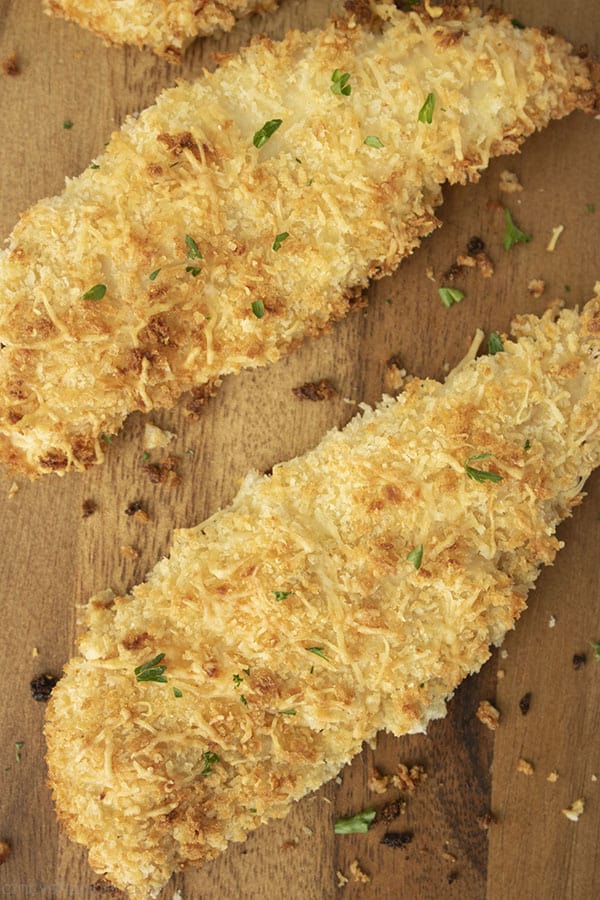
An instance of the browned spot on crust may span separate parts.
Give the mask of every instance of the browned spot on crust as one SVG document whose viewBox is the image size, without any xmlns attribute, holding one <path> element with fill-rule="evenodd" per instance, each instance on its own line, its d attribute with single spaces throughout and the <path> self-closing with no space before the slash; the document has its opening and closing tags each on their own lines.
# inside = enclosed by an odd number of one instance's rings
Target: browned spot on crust
<svg viewBox="0 0 600 900">
<path fill-rule="evenodd" d="M 184 150 L 189 150 L 197 160 L 201 160 L 201 154 L 198 145 L 191 132 L 187 131 L 175 134 L 163 133 L 157 136 L 157 140 L 165 145 L 171 154 L 175 157 L 180 157 Z"/>
<path fill-rule="evenodd" d="M 18 62 L 16 53 L 13 53 L 6 58 L 2 63 L 2 69 L 3 73 L 7 76 L 12 77 L 16 76 L 20 74 L 20 68 Z"/>
<path fill-rule="evenodd" d="M 8 410 L 6 417 L 9 423 L 14 425 L 18 423 L 23 417 L 23 415 L 13 408 Z"/>
<path fill-rule="evenodd" d="M 72 448 L 74 457 L 87 468 L 93 465 L 96 461 L 96 452 L 93 440 L 80 436 L 76 436 L 73 441 Z"/>
<path fill-rule="evenodd" d="M 51 449 L 44 455 L 39 458 L 38 462 L 41 467 L 56 471 L 61 470 L 67 467 L 68 461 L 67 455 L 64 451 L 56 449 Z"/>
<path fill-rule="evenodd" d="M 221 379 L 214 379 L 201 386 L 191 389 L 192 398 L 187 404 L 186 409 L 191 417 L 198 417 L 209 399 L 215 396 L 217 390 L 221 383 Z"/>
<path fill-rule="evenodd" d="M 459 42 L 466 32 L 462 29 L 459 29 L 455 31 L 441 29 L 437 29 L 434 33 L 434 38 L 438 47 L 440 48 L 448 48 Z"/>
<path fill-rule="evenodd" d="M 320 401 L 330 399 L 337 395 L 337 391 L 328 379 L 323 379 L 318 382 L 308 382 L 298 387 L 292 388 L 292 393 L 301 400 Z"/>
<path fill-rule="evenodd" d="M 263 696 L 276 698 L 280 695 L 280 691 L 278 683 L 271 672 L 267 670 L 257 670 L 252 672 L 252 689 Z"/>
<path fill-rule="evenodd" d="M 210 678 L 218 676 L 219 671 L 218 661 L 214 658 L 210 658 L 204 663 L 202 667 L 205 672 Z"/>
<path fill-rule="evenodd" d="M 160 164 L 156 163 L 150 163 L 147 167 L 148 174 L 152 177 L 157 177 L 163 174 L 163 168 Z"/>
<path fill-rule="evenodd" d="M 398 487 L 393 484 L 389 483 L 384 486 L 384 495 L 389 502 L 396 503 L 400 503 L 404 500 L 404 496 Z"/>
<path fill-rule="evenodd" d="M 139 338 L 143 343 L 158 344 L 165 346 L 171 344 L 171 337 L 169 327 L 164 316 L 159 314 L 152 317 L 149 321 L 147 326 L 139 334 Z"/>
<path fill-rule="evenodd" d="M 153 638 L 145 631 L 141 633 L 128 635 L 122 642 L 122 646 L 127 650 L 137 650 L 147 645 Z"/>
</svg>

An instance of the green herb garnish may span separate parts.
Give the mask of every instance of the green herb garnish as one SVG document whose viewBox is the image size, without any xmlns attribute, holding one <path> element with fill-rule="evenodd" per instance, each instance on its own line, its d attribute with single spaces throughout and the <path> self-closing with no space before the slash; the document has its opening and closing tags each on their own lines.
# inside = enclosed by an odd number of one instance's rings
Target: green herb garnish
<svg viewBox="0 0 600 900">
<path fill-rule="evenodd" d="M 571 289 L 571 286 L 569 285 L 564 285 L 564 288 L 565 292 L 570 293 Z"/>
<path fill-rule="evenodd" d="M 186 266 L 185 272 L 191 273 L 192 277 L 196 277 L 200 274 L 201 270 L 199 267 L 190 266 Z"/>
<path fill-rule="evenodd" d="M 514 245 L 521 242 L 531 242 L 532 236 L 525 233 L 514 224 L 510 211 L 506 208 L 504 209 L 505 223 L 505 232 L 503 241 L 503 245 L 506 250 L 508 250 Z"/>
<path fill-rule="evenodd" d="M 274 119 L 266 122 L 261 129 L 254 134 L 253 141 L 254 146 L 259 150 L 267 141 L 278 129 L 281 126 L 283 119 Z"/>
<path fill-rule="evenodd" d="M 233 673 L 233 681 L 236 687 L 238 687 L 243 681 L 244 680 L 239 674 L 235 673 L 234 675 Z"/>
<path fill-rule="evenodd" d="M 284 710 L 280 710 L 279 713 L 282 715 L 290 715 L 294 716 L 297 714 L 295 709 L 288 709 Z"/>
<path fill-rule="evenodd" d="M 334 94 L 347 96 L 351 94 L 351 87 L 348 83 L 351 74 L 347 72 L 343 73 L 340 69 L 335 69 L 331 77 L 331 82 L 330 89 Z"/>
<path fill-rule="evenodd" d="M 87 300 L 101 300 L 105 295 L 107 290 L 106 285 L 102 284 L 96 284 L 87 291 L 82 295 L 82 299 Z"/>
<path fill-rule="evenodd" d="M 434 93 L 429 93 L 425 101 L 418 114 L 418 121 L 422 123 L 428 124 L 432 123 L 435 104 L 435 97 Z"/>
<path fill-rule="evenodd" d="M 145 462 L 146 461 L 150 458 L 150 454 L 146 451 L 140 456 L 140 460 Z"/>
<path fill-rule="evenodd" d="M 407 561 L 413 564 L 415 569 L 418 570 L 421 566 L 423 554 L 423 544 L 421 543 L 410 552 L 406 557 Z"/>
<path fill-rule="evenodd" d="M 219 760 L 219 756 L 211 751 L 205 751 L 202 755 L 204 766 L 200 774 L 203 776 L 209 776 L 212 772 L 212 765 L 216 764 Z"/>
<path fill-rule="evenodd" d="M 595 205 L 592 203 L 587 203 L 586 206 L 587 212 L 591 214 L 595 213 Z"/>
<path fill-rule="evenodd" d="M 249 667 L 247 668 L 242 668 L 242 670 L 249 678 L 250 674 L 250 669 Z"/>
<path fill-rule="evenodd" d="M 187 233 L 185 236 L 185 242 L 188 247 L 187 258 L 192 259 L 203 259 L 202 255 L 195 240 Z"/>
<path fill-rule="evenodd" d="M 176 698 L 181 698 L 183 695 L 182 691 L 178 688 L 177 687 L 173 687 L 173 693 Z"/>
<path fill-rule="evenodd" d="M 595 654 L 595 660 L 600 663 L 600 642 L 591 641 L 590 644 Z"/>
<path fill-rule="evenodd" d="M 160 268 L 159 268 L 155 270 L 148 276 L 149 280 L 154 281 L 157 277 L 161 270 Z"/>
<path fill-rule="evenodd" d="M 252 302 L 251 306 L 253 314 L 258 318 L 262 318 L 265 314 L 265 309 L 264 304 L 262 300 L 257 300 Z"/>
<path fill-rule="evenodd" d="M 367 833 L 376 816 L 376 811 L 370 807 L 352 816 L 344 818 L 340 818 L 335 821 L 334 828 L 335 834 L 344 834 Z"/>
<path fill-rule="evenodd" d="M 479 470 L 469 465 L 471 461 L 487 459 L 493 455 L 489 453 L 485 453 L 483 454 L 475 455 L 470 457 L 465 461 L 464 468 L 469 478 L 479 483 L 490 481 L 494 483 L 497 483 L 503 480 L 503 476 L 492 472 Z"/>
<path fill-rule="evenodd" d="M 525 29 L 526 26 L 519 21 L 518 19 L 514 18 L 512 19 L 511 20 L 511 24 L 516 28 L 521 30 Z"/>
<path fill-rule="evenodd" d="M 447 308 L 451 308 L 454 304 L 463 300 L 465 295 L 463 291 L 453 288 L 443 287 L 438 289 L 438 292 L 443 304 Z"/>
<path fill-rule="evenodd" d="M 25 741 L 15 741 L 15 755 L 16 761 L 20 763 L 22 758 L 22 750 L 25 745 Z"/>
<path fill-rule="evenodd" d="M 277 235 L 274 242 L 272 247 L 273 251 L 277 252 L 280 248 L 282 244 L 289 236 L 289 232 L 284 232 Z"/>
<path fill-rule="evenodd" d="M 368 135 L 364 140 L 364 144 L 368 146 L 376 149 L 380 149 L 384 147 L 383 143 L 377 136 L 373 135 Z"/>
<path fill-rule="evenodd" d="M 274 591 L 275 599 L 277 602 L 281 601 L 285 599 L 292 593 L 294 592 L 290 591 Z"/>
<path fill-rule="evenodd" d="M 504 348 L 502 340 L 500 334 L 497 332 L 492 332 L 488 339 L 488 351 L 490 355 L 494 355 L 499 352 L 503 352 Z"/>
<path fill-rule="evenodd" d="M 63 121 L 63 129 L 68 130 L 72 129 L 74 124 L 72 120 L 67 119 Z"/>
<path fill-rule="evenodd" d="M 134 673 L 138 682 L 153 682 L 166 683 L 167 679 L 163 674 L 166 669 L 166 665 L 160 665 L 166 654 L 160 653 L 153 659 L 135 668 Z"/>
<path fill-rule="evenodd" d="M 105 442 L 105 443 L 112 444 L 113 438 L 109 435 L 103 432 L 100 436 L 101 440 Z"/>
<path fill-rule="evenodd" d="M 307 651 L 313 653 L 318 656 L 327 661 L 329 661 L 324 652 L 324 649 L 321 647 L 308 647 L 310 648 L 305 648 Z"/>
<path fill-rule="evenodd" d="M 95 163 L 91 163 L 89 167 L 90 169 L 95 170 L 99 169 L 101 167 L 97 164 Z"/>
<path fill-rule="evenodd" d="M 248 702 L 244 695 L 240 695 L 240 699 L 242 703 L 246 706 L 248 706 Z"/>
<path fill-rule="evenodd" d="M 523 448 L 526 452 L 530 450 L 531 448 L 531 443 L 529 439 L 527 439 L 524 444 Z"/>
</svg>

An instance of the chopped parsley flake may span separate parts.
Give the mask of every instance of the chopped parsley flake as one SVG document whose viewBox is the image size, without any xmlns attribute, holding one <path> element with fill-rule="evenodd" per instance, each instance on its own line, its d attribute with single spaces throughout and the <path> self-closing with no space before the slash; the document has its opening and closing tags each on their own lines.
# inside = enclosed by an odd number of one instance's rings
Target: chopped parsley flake
<svg viewBox="0 0 600 900">
<path fill-rule="evenodd" d="M 595 213 L 595 205 L 592 203 L 587 203 L 586 206 L 587 212 L 591 214 Z"/>
<path fill-rule="evenodd" d="M 150 454 L 146 451 L 140 456 L 140 460 L 145 462 L 146 461 L 150 458 Z"/>
<path fill-rule="evenodd" d="M 281 715 L 290 715 L 294 716 L 297 714 L 295 709 L 288 709 L 284 710 L 279 711 Z"/>
<path fill-rule="evenodd" d="M 181 698 L 183 695 L 182 691 L 178 688 L 177 687 L 173 687 L 173 693 L 176 698 Z"/>
<path fill-rule="evenodd" d="M 212 765 L 216 764 L 219 760 L 219 756 L 211 751 L 206 751 L 202 753 L 202 758 L 204 766 L 201 772 L 201 776 L 209 776 L 212 772 Z"/>
<path fill-rule="evenodd" d="M 254 134 L 253 141 L 254 146 L 259 150 L 267 141 L 278 129 L 281 126 L 283 119 L 274 119 L 266 122 L 261 129 Z"/>
<path fill-rule="evenodd" d="M 503 352 L 504 348 L 502 340 L 498 332 L 492 332 L 488 339 L 488 351 L 490 355 L 495 355 L 496 353 Z"/>
<path fill-rule="evenodd" d="M 435 105 L 435 97 L 434 93 L 429 93 L 427 96 L 425 101 L 418 114 L 418 121 L 425 124 L 432 124 L 433 116 Z"/>
<path fill-rule="evenodd" d="M 308 647 L 310 648 L 305 648 L 307 651 L 313 653 L 318 656 L 327 661 L 329 660 L 326 656 L 322 647 Z"/>
<path fill-rule="evenodd" d="M 68 130 L 72 129 L 74 124 L 72 120 L 67 119 L 63 121 L 63 129 Z"/>
<path fill-rule="evenodd" d="M 423 554 L 423 544 L 421 543 L 410 552 L 406 557 L 407 561 L 413 564 L 415 569 L 417 570 L 421 567 Z"/>
<path fill-rule="evenodd" d="M 246 706 L 248 706 L 248 702 L 244 695 L 240 695 L 240 699 L 242 703 Z"/>
<path fill-rule="evenodd" d="M 15 741 L 15 757 L 17 762 L 21 762 L 22 756 L 22 750 L 25 745 L 25 741 Z"/>
<path fill-rule="evenodd" d="M 292 593 L 294 592 L 290 591 L 274 591 L 275 599 L 277 602 L 281 601 L 285 599 Z"/>
<path fill-rule="evenodd" d="M 148 276 L 149 280 L 154 281 L 157 277 L 161 270 L 160 268 L 159 268 L 155 270 Z"/>
<path fill-rule="evenodd" d="M 454 304 L 463 300 L 465 295 L 464 292 L 458 289 L 445 287 L 438 288 L 439 295 L 445 307 L 450 309 Z"/>
<path fill-rule="evenodd" d="M 188 455 L 194 455 L 195 451 L 193 448 L 189 448 L 184 452 Z"/>
<path fill-rule="evenodd" d="M 167 668 L 166 665 L 160 665 L 165 656 L 165 653 L 160 653 L 153 659 L 135 668 L 134 672 L 137 682 L 153 682 L 166 683 L 167 679 L 163 674 Z"/>
<path fill-rule="evenodd" d="M 564 285 L 564 288 L 565 292 L 570 293 L 571 291 L 571 286 L 569 285 Z"/>
<path fill-rule="evenodd" d="M 368 135 L 364 140 L 364 144 L 368 146 L 376 149 L 380 149 L 384 147 L 384 145 L 381 140 L 377 136 L 373 135 Z"/>
<path fill-rule="evenodd" d="M 195 240 L 187 233 L 185 236 L 185 242 L 188 248 L 187 257 L 189 259 L 203 259 L 202 255 Z"/>
<path fill-rule="evenodd" d="M 511 24 L 512 24 L 514 28 L 521 30 L 525 29 L 526 26 L 517 19 L 513 18 L 512 20 L 511 18 Z"/>
<path fill-rule="evenodd" d="M 244 680 L 239 674 L 235 673 L 234 675 L 233 673 L 233 681 L 236 687 L 238 687 L 243 681 Z"/>
<path fill-rule="evenodd" d="M 199 267 L 190 266 L 186 266 L 185 272 L 191 273 L 192 277 L 196 277 L 200 274 L 201 270 Z"/>
<path fill-rule="evenodd" d="M 595 660 L 600 663 L 600 642 L 591 641 L 590 644 L 595 654 Z"/>
<path fill-rule="evenodd" d="M 262 300 L 258 300 L 252 302 L 251 306 L 253 314 L 258 318 L 262 318 L 265 314 L 265 309 L 264 304 Z"/>
<path fill-rule="evenodd" d="M 277 235 L 274 242 L 272 247 L 273 251 L 277 252 L 280 248 L 282 244 L 289 236 L 289 232 L 284 232 Z"/>
<path fill-rule="evenodd" d="M 464 466 L 468 477 L 477 482 L 482 483 L 486 481 L 497 483 L 503 480 L 503 476 L 492 472 L 479 470 L 470 466 L 470 462 L 477 460 L 489 459 L 493 454 L 487 453 L 483 454 L 475 455 L 468 458 L 465 462 Z"/>
<path fill-rule="evenodd" d="M 524 448 L 523 446 L 524 451 L 529 451 L 531 447 L 531 443 L 529 439 L 527 439 L 524 444 Z"/>
<path fill-rule="evenodd" d="M 101 167 L 97 164 L 95 163 L 91 163 L 93 164 L 90 164 L 89 168 L 93 170 L 97 170 Z"/>
<path fill-rule="evenodd" d="M 248 676 L 250 676 L 250 669 L 249 667 L 247 668 L 242 668 L 242 671 Z"/>
<path fill-rule="evenodd" d="M 87 291 L 82 295 L 82 299 L 87 300 L 101 300 L 105 295 L 107 290 L 106 285 L 102 284 L 96 284 Z"/>
<path fill-rule="evenodd" d="M 330 89 L 334 94 L 348 96 L 351 94 L 351 86 L 348 82 L 351 76 L 349 72 L 342 73 L 341 69 L 335 69 L 331 77 L 331 82 Z"/>
<path fill-rule="evenodd" d="M 370 807 L 350 817 L 342 818 L 336 820 L 334 826 L 334 834 L 343 834 L 367 833 L 376 816 L 376 810 Z"/>
<path fill-rule="evenodd" d="M 504 209 L 505 223 L 505 232 L 503 241 L 503 245 L 506 250 L 509 250 L 514 245 L 521 242 L 531 242 L 532 236 L 525 233 L 514 224 L 510 211 L 506 208 Z"/>
</svg>

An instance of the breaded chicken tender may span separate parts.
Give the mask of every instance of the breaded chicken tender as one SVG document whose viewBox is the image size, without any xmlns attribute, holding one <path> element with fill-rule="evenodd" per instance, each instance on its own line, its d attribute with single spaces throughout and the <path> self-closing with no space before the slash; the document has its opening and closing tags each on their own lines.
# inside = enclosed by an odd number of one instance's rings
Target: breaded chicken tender
<svg viewBox="0 0 600 900">
<path fill-rule="evenodd" d="M 513 324 L 516 342 L 505 337 L 503 352 L 465 361 L 442 383 L 412 380 L 405 393 L 359 415 L 342 432 L 331 431 L 313 452 L 275 467 L 272 476 L 249 475 L 233 504 L 194 529 L 176 531 L 171 554 L 128 596 L 99 595 L 90 602 L 88 629 L 51 698 L 46 725 L 49 775 L 59 817 L 72 839 L 89 847 L 91 866 L 136 897 L 161 886 L 174 870 L 210 859 L 265 821 L 286 815 L 292 803 L 336 774 L 382 728 L 397 735 L 424 730 L 430 719 L 444 715 L 446 701 L 464 677 L 479 669 L 519 616 L 542 565 L 550 564 L 560 546 L 555 529 L 580 500 L 583 483 L 600 460 L 600 295 L 582 310 L 548 311 L 541 319 L 520 315 Z"/>
<path fill-rule="evenodd" d="M 26 475 L 86 468 L 103 459 L 106 435 L 117 433 L 129 412 L 173 405 L 182 392 L 219 382 L 225 374 L 273 362 L 307 336 L 316 334 L 347 312 L 371 278 L 391 272 L 438 223 L 433 210 L 442 200 L 440 184 L 476 179 L 493 154 L 516 151 L 525 136 L 577 107 L 591 109 L 595 101 L 587 66 L 561 38 L 514 28 L 509 19 L 462 8 L 441 23 L 382 4 L 388 19 L 359 23 L 353 13 L 312 33 L 291 32 L 281 44 L 263 39 L 232 58 L 215 73 L 164 92 L 155 104 L 114 134 L 105 153 L 59 196 L 41 202 L 22 216 L 0 261 L 0 460 Z"/>
<path fill-rule="evenodd" d="M 46 13 L 63 17 L 95 32 L 105 41 L 120 45 L 131 44 L 141 48 L 148 48 L 172 62 L 179 63 L 187 46 L 198 36 L 205 36 L 218 30 L 230 31 L 238 19 L 253 12 L 275 9 L 277 0 L 121 0 L 117 3 L 113 0 L 42 0 Z"/>
</svg>

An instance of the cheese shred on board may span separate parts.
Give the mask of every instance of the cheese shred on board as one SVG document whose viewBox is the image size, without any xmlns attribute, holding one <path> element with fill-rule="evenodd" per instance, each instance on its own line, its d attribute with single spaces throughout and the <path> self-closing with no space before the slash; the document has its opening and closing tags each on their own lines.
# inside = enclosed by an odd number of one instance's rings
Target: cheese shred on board
<svg viewBox="0 0 600 900">
<path fill-rule="evenodd" d="M 514 27 L 508 18 L 462 7 L 433 22 L 424 14 L 402 13 L 385 3 L 378 6 L 382 19 L 364 21 L 353 12 L 312 33 L 292 32 L 280 43 L 260 38 L 214 73 L 164 92 L 155 104 L 114 133 L 105 152 L 59 196 L 42 201 L 22 215 L 0 260 L 0 461 L 27 475 L 87 468 L 103 459 L 109 435 L 117 433 L 128 413 L 173 405 L 182 392 L 217 384 L 225 374 L 273 362 L 305 337 L 319 333 L 356 303 L 369 278 L 390 273 L 438 223 L 433 209 L 442 202 L 441 183 L 474 181 L 493 155 L 517 150 L 526 135 L 579 107 L 591 110 L 596 102 L 588 65 L 561 38 Z"/>
<path fill-rule="evenodd" d="M 267 820 L 285 816 L 292 803 L 333 776 L 382 728 L 396 735 L 425 730 L 429 720 L 444 715 L 446 702 L 465 675 L 478 670 L 520 615 L 542 565 L 550 564 L 561 545 L 554 531 L 580 501 L 583 484 L 600 460 L 600 298 L 599 294 L 582 311 L 550 309 L 542 318 L 518 316 L 502 353 L 464 360 L 443 383 L 414 379 L 397 399 L 386 398 L 374 411 L 367 407 L 342 431 L 331 431 L 314 451 L 275 467 L 271 476 L 249 475 L 232 505 L 193 529 L 176 531 L 170 555 L 128 596 L 99 595 L 92 599 L 79 652 L 52 693 L 46 723 L 49 775 L 59 817 L 72 839 L 88 846 L 91 866 L 136 897 L 162 885 L 173 871 L 208 860 Z"/>
<path fill-rule="evenodd" d="M 230 31 L 238 19 L 253 12 L 268 11 L 275 8 L 277 0 L 121 0 L 117 3 L 113 0 L 43 0 L 45 11 L 50 14 L 60 16 L 96 33 L 105 41 L 120 45 L 131 44 L 141 48 L 148 48 L 172 62 L 179 63 L 186 48 L 196 37 L 210 34 L 218 30 Z"/>
</svg>

